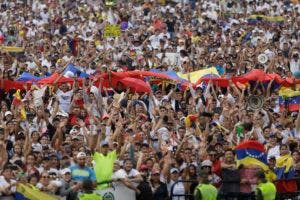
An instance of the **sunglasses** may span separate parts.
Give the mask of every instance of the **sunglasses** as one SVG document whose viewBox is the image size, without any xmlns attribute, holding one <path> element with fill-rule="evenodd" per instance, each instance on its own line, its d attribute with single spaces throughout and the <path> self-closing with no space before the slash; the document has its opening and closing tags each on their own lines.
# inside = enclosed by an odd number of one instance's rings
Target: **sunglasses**
<svg viewBox="0 0 300 200">
<path fill-rule="evenodd" d="M 42 178 L 50 178 L 50 176 L 42 176 Z"/>
</svg>

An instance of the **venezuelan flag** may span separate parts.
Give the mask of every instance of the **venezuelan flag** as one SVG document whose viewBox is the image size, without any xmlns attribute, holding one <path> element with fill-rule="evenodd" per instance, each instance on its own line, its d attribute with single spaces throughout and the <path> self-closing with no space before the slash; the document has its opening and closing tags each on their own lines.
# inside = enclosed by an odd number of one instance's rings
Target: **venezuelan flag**
<svg viewBox="0 0 300 200">
<path fill-rule="evenodd" d="M 295 174 L 295 169 L 293 166 L 293 159 L 291 155 L 289 154 L 287 155 L 281 156 L 278 158 L 276 160 L 275 172 L 277 177 L 276 187 L 278 192 L 293 192 L 297 191 L 297 182 L 292 178 L 295 178 L 296 172 Z"/>
<path fill-rule="evenodd" d="M 26 198 L 26 199 L 35 200 L 56 200 L 59 199 L 55 197 L 47 194 L 38 190 L 38 189 L 32 186 L 27 185 L 23 184 L 18 184 L 17 188 L 18 198 L 18 199 L 22 199 L 22 196 Z"/>
<path fill-rule="evenodd" d="M 212 67 L 205 69 L 196 71 L 186 74 L 181 73 L 177 73 L 178 77 L 179 77 L 188 81 L 188 80 L 190 76 L 190 82 L 194 84 L 201 78 L 209 77 L 213 78 L 217 78 L 220 77 L 220 76 L 216 68 L 217 67 Z"/>
<path fill-rule="evenodd" d="M 255 140 L 249 140 L 244 142 L 243 142 L 236 146 L 236 150 L 237 164 L 238 166 L 243 165 L 247 166 L 251 165 L 255 165 L 258 166 L 263 169 L 266 174 L 267 177 L 270 181 L 270 179 L 274 180 L 276 176 L 275 175 L 270 169 L 268 165 L 267 158 L 267 154 L 263 145 L 264 144 L 262 144 Z"/>
<path fill-rule="evenodd" d="M 282 110 L 287 109 L 290 111 L 295 112 L 293 111 L 298 111 L 300 107 L 300 91 L 296 91 L 291 89 L 292 88 L 285 87 L 281 87 L 279 91 L 279 103 L 280 107 Z"/>
<path fill-rule="evenodd" d="M 293 159 L 291 155 L 289 153 L 288 155 L 282 156 L 279 157 L 276 161 L 276 166 L 275 171 L 278 179 L 289 179 L 294 177 L 295 175 L 295 169 L 293 167 Z"/>
<path fill-rule="evenodd" d="M 177 71 L 162 71 L 155 69 L 151 69 L 150 72 L 152 72 L 165 75 L 169 77 L 169 79 L 174 80 L 176 80 L 180 82 L 188 82 L 184 79 L 180 78 L 176 72 Z"/>
<path fill-rule="evenodd" d="M 0 50 L 8 52 L 14 52 L 19 53 L 20 52 L 24 52 L 25 48 L 24 50 L 24 47 L 9 46 L 0 46 Z"/>
<path fill-rule="evenodd" d="M 185 125 L 186 127 L 190 127 L 194 121 L 195 122 L 198 118 L 198 115 L 196 114 L 194 115 L 188 115 L 185 119 Z"/>
<path fill-rule="evenodd" d="M 251 15 L 247 20 L 249 24 L 255 24 L 259 22 L 268 23 L 274 23 L 278 24 L 279 22 L 279 24 L 283 22 L 284 20 L 285 19 L 281 16 L 274 16 L 258 15 Z"/>
</svg>

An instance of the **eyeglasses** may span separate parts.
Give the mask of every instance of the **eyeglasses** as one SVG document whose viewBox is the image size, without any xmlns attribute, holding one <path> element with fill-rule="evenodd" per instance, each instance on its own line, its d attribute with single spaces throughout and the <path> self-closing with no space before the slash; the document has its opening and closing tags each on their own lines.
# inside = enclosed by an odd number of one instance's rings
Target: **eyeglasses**
<svg viewBox="0 0 300 200">
<path fill-rule="evenodd" d="M 42 176 L 42 178 L 50 178 L 50 176 Z"/>
</svg>

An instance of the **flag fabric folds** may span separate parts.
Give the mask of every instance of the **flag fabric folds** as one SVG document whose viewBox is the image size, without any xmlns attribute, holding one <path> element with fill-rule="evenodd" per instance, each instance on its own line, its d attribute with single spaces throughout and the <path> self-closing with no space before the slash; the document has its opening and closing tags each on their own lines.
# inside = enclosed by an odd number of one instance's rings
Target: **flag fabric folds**
<svg viewBox="0 0 300 200">
<path fill-rule="evenodd" d="M 20 106 L 20 113 L 21 119 L 24 119 L 22 120 L 26 119 L 26 112 L 24 106 L 23 106 L 21 101 L 22 99 L 19 88 L 13 95 L 14 99 L 13 97 L 12 105 L 16 106 L 16 107 Z"/>
<path fill-rule="evenodd" d="M 255 165 L 260 167 L 265 173 L 268 180 L 274 180 L 276 176 L 273 171 L 269 168 L 267 160 L 267 154 L 265 150 L 264 145 L 255 140 L 249 140 L 244 142 L 243 142 L 236 146 L 236 150 L 237 164 L 238 166 L 243 165 L 248 166 Z"/>
<path fill-rule="evenodd" d="M 188 127 L 190 127 L 194 121 L 195 122 L 198 118 L 198 115 L 197 114 L 195 115 L 189 115 L 185 118 L 184 123 L 185 121 L 185 126 Z"/>
<path fill-rule="evenodd" d="M 249 24 L 255 24 L 260 22 L 264 23 L 279 24 L 284 22 L 284 18 L 281 16 L 274 16 L 258 15 L 251 15 L 247 20 Z"/>
<path fill-rule="evenodd" d="M 276 169 L 275 171 L 278 179 L 290 179 L 294 177 L 295 175 L 295 169 L 293 167 L 293 160 L 292 156 L 288 154 L 288 155 L 278 157 L 276 161 Z"/>
<path fill-rule="evenodd" d="M 185 82 L 188 81 L 178 76 L 178 74 L 174 71 L 162 71 L 155 69 L 151 70 L 150 71 L 150 72 L 159 73 L 159 74 L 163 74 L 169 77 L 169 79 L 177 80 L 181 82 Z"/>
<path fill-rule="evenodd" d="M 292 88 L 285 87 L 281 87 L 279 91 L 279 95 L 283 97 L 284 98 L 299 96 L 300 96 L 300 91 L 296 91 L 291 89 Z"/>
<path fill-rule="evenodd" d="M 18 197 L 19 196 L 22 196 L 28 199 L 33 200 L 56 200 L 59 199 L 55 197 L 47 194 L 43 192 L 42 192 L 35 188 L 35 187 L 22 184 L 18 184 L 17 189 L 17 193 L 19 193 Z"/>
<path fill-rule="evenodd" d="M 276 185 L 278 192 L 296 192 L 297 190 L 297 184 L 296 180 L 292 179 L 295 177 L 295 169 L 293 166 L 293 159 L 291 155 L 289 154 L 285 155 L 280 157 L 276 159 L 275 174 L 276 172 L 277 180 Z"/>
<path fill-rule="evenodd" d="M 13 52 L 17 53 L 24 52 L 25 48 L 24 50 L 24 47 L 9 46 L 0 46 L 0 50 L 8 52 Z"/>
<path fill-rule="evenodd" d="M 135 78 L 126 77 L 124 78 L 119 80 L 119 82 L 120 82 L 131 89 L 131 91 L 141 93 L 149 93 L 151 92 L 151 88 L 149 84 L 148 85 L 145 81 Z"/>
<path fill-rule="evenodd" d="M 100 85 L 100 79 L 104 79 L 102 87 L 110 88 L 109 79 L 109 75 L 111 73 L 112 81 L 117 82 L 123 78 L 127 77 L 141 79 L 139 80 L 146 81 L 157 81 L 169 81 L 184 90 L 191 84 L 193 88 L 202 83 L 211 81 L 215 85 L 221 87 L 228 87 L 231 82 L 237 85 L 241 89 L 254 82 L 259 81 L 263 83 L 264 87 L 267 87 L 269 82 L 273 80 L 271 89 L 275 89 L 279 87 L 289 88 L 295 84 L 300 84 L 300 79 L 284 78 L 280 77 L 278 74 L 270 73 L 266 73 L 262 70 L 254 69 L 247 73 L 241 76 L 233 77 L 220 76 L 216 67 L 213 67 L 196 71 L 186 74 L 178 73 L 174 71 L 161 71 L 157 70 L 145 71 L 138 71 L 140 70 L 121 72 L 113 72 L 99 74 L 91 76 L 80 69 L 71 64 L 63 71 L 63 76 L 59 78 L 60 74 L 55 72 L 51 76 L 43 77 L 37 77 L 29 73 L 24 73 L 19 77 L 17 81 L 12 81 L 5 79 L 3 84 L 5 91 L 9 91 L 11 89 L 25 89 L 24 84 L 26 83 L 29 88 L 32 83 L 40 85 L 48 84 L 50 85 L 54 83 L 56 79 L 60 79 L 56 82 L 59 84 L 64 83 L 74 83 L 74 77 L 77 77 L 77 81 L 82 84 L 82 78 L 88 77 L 94 80 L 95 87 Z M 298 106 L 299 98 L 295 98 L 299 92 L 292 92 L 293 96 L 284 95 L 283 102 L 289 106 L 289 110 L 298 110 Z M 283 103 L 281 108 L 284 108 Z"/>
<path fill-rule="evenodd" d="M 294 111 L 298 111 L 300 107 L 300 91 L 296 91 L 290 88 L 286 87 L 281 87 L 279 91 L 279 103 L 281 110 L 287 109 L 288 110 L 294 112 Z"/>
<path fill-rule="evenodd" d="M 250 141 L 243 142 L 236 146 L 236 152 L 238 165 L 244 164 L 245 165 L 250 165 L 252 164 L 260 166 L 265 170 L 268 170 L 269 168 L 267 165 L 267 155 L 263 145 L 257 141 L 253 140 L 248 140 Z"/>
<path fill-rule="evenodd" d="M 18 77 L 17 81 L 37 81 L 43 78 L 44 77 L 41 77 L 35 76 L 30 73 L 26 72 L 24 72 Z"/>
<path fill-rule="evenodd" d="M 72 64 L 68 65 L 67 67 L 64 71 L 64 76 L 68 78 L 75 78 L 73 77 L 84 78 L 89 77 L 89 75 L 83 71 L 77 68 Z"/>
<path fill-rule="evenodd" d="M 189 73 L 188 74 L 178 73 L 177 74 L 179 77 L 188 81 L 190 75 L 190 82 L 194 84 L 200 79 L 203 78 L 216 78 L 220 77 L 220 76 L 216 68 L 215 67 L 211 67 L 209 68 L 200 70 Z"/>
</svg>

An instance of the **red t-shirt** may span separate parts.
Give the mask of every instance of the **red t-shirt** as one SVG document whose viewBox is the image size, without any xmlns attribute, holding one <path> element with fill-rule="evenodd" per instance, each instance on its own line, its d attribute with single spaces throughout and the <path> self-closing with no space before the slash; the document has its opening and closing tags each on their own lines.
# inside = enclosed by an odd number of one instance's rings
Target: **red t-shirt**
<svg viewBox="0 0 300 200">
<path fill-rule="evenodd" d="M 217 160 L 213 162 L 212 168 L 212 172 L 219 176 L 220 178 L 221 174 L 221 162 L 218 158 Z"/>
</svg>

